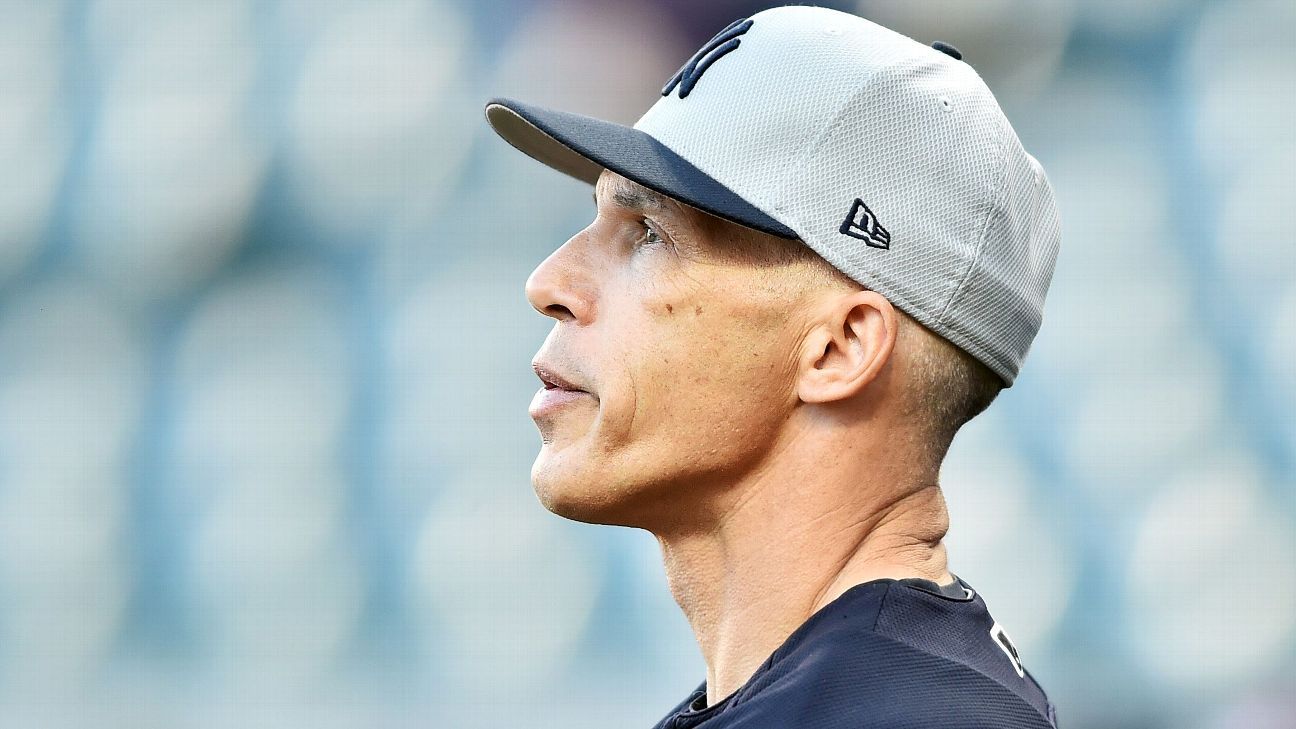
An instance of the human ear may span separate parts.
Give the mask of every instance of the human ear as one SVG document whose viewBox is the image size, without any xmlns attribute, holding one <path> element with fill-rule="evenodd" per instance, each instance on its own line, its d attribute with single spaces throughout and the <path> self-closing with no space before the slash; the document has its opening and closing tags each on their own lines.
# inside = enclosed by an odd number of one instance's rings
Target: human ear
<svg viewBox="0 0 1296 729">
<path fill-rule="evenodd" d="M 822 403 L 848 399 L 860 393 L 877 378 L 891 357 L 898 331 L 898 316 L 892 304 L 882 295 L 872 291 L 856 291 L 827 302 L 822 316 L 803 343 L 797 389 L 798 395 L 803 402 Z"/>
</svg>

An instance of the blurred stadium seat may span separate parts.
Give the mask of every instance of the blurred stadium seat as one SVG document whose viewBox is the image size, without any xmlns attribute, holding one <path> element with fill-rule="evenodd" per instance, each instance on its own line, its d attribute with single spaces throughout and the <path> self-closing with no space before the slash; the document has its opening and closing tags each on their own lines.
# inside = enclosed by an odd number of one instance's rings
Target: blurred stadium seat
<svg viewBox="0 0 1296 729">
<path fill-rule="evenodd" d="M 527 475 L 538 441 L 525 410 L 535 382 L 528 363 L 548 328 L 521 295 L 527 272 L 590 216 L 589 191 L 506 148 L 481 120 L 485 99 L 504 94 L 631 122 L 681 60 L 719 24 L 775 3 L 557 0 L 13 0 L 0 4 L 0 480 L 0 728 L 503 727 L 649 726 L 702 679 L 705 668 L 667 591 L 654 540 L 642 533 L 561 522 L 536 505 Z M 1018 384 L 956 441 L 943 477 L 952 507 L 952 568 L 984 592 L 1071 729 L 1278 729 L 1296 720 L 1296 176 L 1296 6 L 1287 0 L 1013 0 L 906 3 L 828 1 L 923 39 L 952 41 L 988 81 L 1059 192 L 1065 235 L 1044 327 Z"/>
</svg>

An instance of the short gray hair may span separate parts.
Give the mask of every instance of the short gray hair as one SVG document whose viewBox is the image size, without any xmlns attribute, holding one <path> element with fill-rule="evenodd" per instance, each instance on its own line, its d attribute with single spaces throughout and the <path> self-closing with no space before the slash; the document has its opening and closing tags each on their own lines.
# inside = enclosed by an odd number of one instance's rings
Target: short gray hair
<svg viewBox="0 0 1296 729">
<path fill-rule="evenodd" d="M 959 429 L 986 409 L 1004 387 L 1004 381 L 988 367 L 970 354 L 929 330 L 907 314 L 899 312 L 901 323 L 896 346 L 909 363 L 905 393 L 907 411 L 916 419 L 918 427 L 931 447 L 932 465 L 938 467 Z"/>
</svg>

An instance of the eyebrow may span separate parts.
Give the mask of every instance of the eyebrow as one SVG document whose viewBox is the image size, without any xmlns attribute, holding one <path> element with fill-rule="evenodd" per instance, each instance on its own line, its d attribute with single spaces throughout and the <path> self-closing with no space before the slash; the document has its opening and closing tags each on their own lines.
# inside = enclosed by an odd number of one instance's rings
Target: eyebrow
<svg viewBox="0 0 1296 729">
<path fill-rule="evenodd" d="M 612 199 L 614 203 L 621 207 L 634 211 L 642 212 L 647 211 L 659 211 L 665 209 L 664 197 L 655 191 L 639 186 L 629 186 L 624 184 L 614 183 L 612 190 Z M 594 192 L 594 200 L 597 207 L 598 201 L 597 186 Z"/>
</svg>

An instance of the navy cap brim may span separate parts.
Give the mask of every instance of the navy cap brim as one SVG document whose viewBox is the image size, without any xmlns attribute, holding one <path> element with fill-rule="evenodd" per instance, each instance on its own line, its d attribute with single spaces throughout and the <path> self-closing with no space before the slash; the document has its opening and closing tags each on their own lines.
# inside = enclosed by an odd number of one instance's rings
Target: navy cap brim
<svg viewBox="0 0 1296 729">
<path fill-rule="evenodd" d="M 507 99 L 493 99 L 486 105 L 486 117 L 493 129 L 512 146 L 546 165 L 577 179 L 593 184 L 605 168 L 666 196 L 726 220 L 780 237 L 794 239 L 798 237 L 794 231 L 771 217 L 643 131 L 586 116 L 551 110 Z"/>
</svg>

